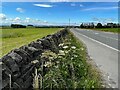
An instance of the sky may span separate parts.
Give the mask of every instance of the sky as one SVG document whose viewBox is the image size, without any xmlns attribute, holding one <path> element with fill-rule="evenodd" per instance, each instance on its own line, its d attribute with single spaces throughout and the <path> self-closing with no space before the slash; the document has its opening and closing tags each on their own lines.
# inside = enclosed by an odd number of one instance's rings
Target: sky
<svg viewBox="0 0 120 90">
<path fill-rule="evenodd" d="M 0 5 L 0 8 L 2 8 L 2 12 L 0 14 L 0 19 L 2 23 L 1 24 L 5 25 L 9 25 L 13 23 L 23 24 L 26 25 L 30 24 L 37 25 L 68 25 L 70 20 L 70 24 L 73 25 L 78 25 L 82 23 L 87 23 L 92 22 L 96 23 L 100 22 L 104 24 L 109 22 L 118 23 L 118 11 L 119 7 L 118 6 L 118 2 L 2 2 L 2 5 Z"/>
</svg>

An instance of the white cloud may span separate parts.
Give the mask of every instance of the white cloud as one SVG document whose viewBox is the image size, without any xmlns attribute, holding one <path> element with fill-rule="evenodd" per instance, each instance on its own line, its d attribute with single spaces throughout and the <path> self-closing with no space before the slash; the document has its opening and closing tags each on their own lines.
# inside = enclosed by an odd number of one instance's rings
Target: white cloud
<svg viewBox="0 0 120 90">
<path fill-rule="evenodd" d="M 91 8 L 83 9 L 83 11 L 87 11 L 98 10 L 109 10 L 114 9 L 118 9 L 120 7 L 98 7 L 94 8 Z"/>
<path fill-rule="evenodd" d="M 21 13 L 23 13 L 25 11 L 21 8 L 16 8 L 16 12 L 17 11 Z"/>
<path fill-rule="evenodd" d="M 34 6 L 45 7 L 45 8 L 54 7 L 52 5 L 44 4 L 34 4 Z"/>
<path fill-rule="evenodd" d="M 80 3 L 80 7 L 83 7 L 82 3 L 81 5 Z"/>
<path fill-rule="evenodd" d="M 6 15 L 2 13 L 0 15 L 0 19 L 3 20 L 7 19 L 6 18 Z"/>
<path fill-rule="evenodd" d="M 98 23 L 98 22 L 106 24 L 105 23 L 115 22 L 116 20 L 116 18 L 103 18 L 93 17 L 92 20 Z"/>
<path fill-rule="evenodd" d="M 17 21 L 22 20 L 18 17 L 17 17 L 13 20 Z"/>
<path fill-rule="evenodd" d="M 31 19 L 27 17 L 26 20 L 30 20 Z"/>
<path fill-rule="evenodd" d="M 71 3 L 71 6 L 76 6 L 76 4 L 75 3 Z"/>
</svg>

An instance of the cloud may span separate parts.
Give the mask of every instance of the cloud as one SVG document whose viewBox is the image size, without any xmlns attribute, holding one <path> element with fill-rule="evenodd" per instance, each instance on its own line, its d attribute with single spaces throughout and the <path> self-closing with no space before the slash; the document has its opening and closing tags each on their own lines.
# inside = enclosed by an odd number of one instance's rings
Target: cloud
<svg viewBox="0 0 120 90">
<path fill-rule="evenodd" d="M 30 20 L 31 19 L 27 17 L 26 20 Z"/>
<path fill-rule="evenodd" d="M 22 20 L 18 17 L 17 17 L 13 20 L 18 21 Z"/>
<path fill-rule="evenodd" d="M 87 11 L 98 10 L 107 10 L 118 9 L 120 7 L 97 7 L 95 8 L 91 8 L 83 9 L 83 11 Z"/>
<path fill-rule="evenodd" d="M 2 13 L 0 15 L 0 19 L 3 20 L 7 19 L 6 18 L 6 15 Z"/>
<path fill-rule="evenodd" d="M 25 12 L 24 11 L 24 9 L 20 8 L 16 8 L 16 12 L 17 11 L 21 13 Z"/>
<path fill-rule="evenodd" d="M 81 5 L 80 3 L 80 7 L 83 7 L 82 3 Z"/>
<path fill-rule="evenodd" d="M 76 6 L 76 4 L 75 3 L 71 3 L 71 6 Z"/>
<path fill-rule="evenodd" d="M 93 17 L 92 20 L 96 22 L 107 23 L 116 21 L 116 19 L 114 18 L 103 18 Z"/>
<path fill-rule="evenodd" d="M 44 4 L 33 4 L 34 6 L 45 7 L 45 8 L 54 7 L 52 5 Z"/>
</svg>

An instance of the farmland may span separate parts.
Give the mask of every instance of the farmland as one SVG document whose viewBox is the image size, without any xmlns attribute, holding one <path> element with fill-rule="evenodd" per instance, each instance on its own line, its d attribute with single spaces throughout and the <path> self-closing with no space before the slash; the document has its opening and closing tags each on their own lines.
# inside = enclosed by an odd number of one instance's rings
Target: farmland
<svg viewBox="0 0 120 90">
<path fill-rule="evenodd" d="M 52 34 L 56 32 L 62 28 L 9 28 L 7 29 L 0 29 L 1 32 L 2 30 L 2 35 L 1 33 L 0 38 L 2 41 L 2 47 L 0 47 L 0 52 L 2 52 L 2 55 L 0 57 L 6 54 L 13 49 L 18 48 L 21 46 L 25 45 L 29 43 L 45 36 L 49 34 Z"/>
</svg>

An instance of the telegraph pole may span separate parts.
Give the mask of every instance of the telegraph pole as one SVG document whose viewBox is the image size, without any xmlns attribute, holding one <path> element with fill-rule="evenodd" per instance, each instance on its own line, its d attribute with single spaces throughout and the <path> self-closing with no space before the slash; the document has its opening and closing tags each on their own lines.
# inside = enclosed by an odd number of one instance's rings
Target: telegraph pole
<svg viewBox="0 0 120 90">
<path fill-rule="evenodd" d="M 70 27 L 70 17 L 69 19 L 69 29 Z"/>
</svg>

